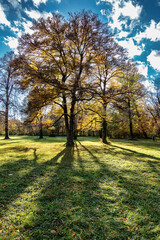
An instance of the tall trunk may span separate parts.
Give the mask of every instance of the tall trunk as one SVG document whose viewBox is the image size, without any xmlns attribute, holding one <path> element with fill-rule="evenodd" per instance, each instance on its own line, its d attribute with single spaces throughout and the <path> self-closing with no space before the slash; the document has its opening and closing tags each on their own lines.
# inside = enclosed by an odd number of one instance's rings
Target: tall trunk
<svg viewBox="0 0 160 240">
<path fill-rule="evenodd" d="M 8 83 L 7 81 L 6 88 L 6 96 L 5 111 L 5 139 L 9 139 L 9 134 L 8 123 L 8 119 L 9 105 L 9 88 Z"/>
<path fill-rule="evenodd" d="M 103 115 L 102 126 L 102 142 L 106 144 L 107 144 L 107 138 L 106 140 L 107 136 L 107 128 L 106 113 L 106 104 L 104 104 L 103 107 L 103 111 L 104 111 Z"/>
<path fill-rule="evenodd" d="M 102 142 L 106 144 L 107 142 L 107 138 L 106 140 L 107 136 L 107 123 L 105 118 L 103 118 L 102 125 Z"/>
<path fill-rule="evenodd" d="M 72 129 L 70 129 L 68 118 L 67 105 L 66 101 L 66 97 L 64 93 L 63 94 L 63 108 L 64 112 L 65 126 L 66 133 L 67 137 L 67 141 L 66 146 L 73 146 L 74 144 L 73 137 L 73 133 Z M 74 121 L 73 118 L 73 116 L 71 116 L 70 120 L 70 124 L 71 126 L 71 122 Z"/>
<path fill-rule="evenodd" d="M 6 101 L 6 105 L 5 116 L 5 139 L 9 139 L 9 135 L 8 122 L 8 107 L 9 107 L 7 102 Z"/>
<path fill-rule="evenodd" d="M 132 140 L 134 136 L 133 135 L 133 130 L 132 117 L 131 107 L 130 103 L 130 99 L 128 99 L 128 103 L 129 117 L 129 125 L 130 133 L 130 137 Z"/>
<path fill-rule="evenodd" d="M 70 139 L 69 146 L 73 146 L 74 144 L 73 140 L 75 135 L 75 116 L 74 113 L 76 100 L 75 102 L 75 96 L 72 96 L 72 99 L 70 113 Z"/>
<path fill-rule="evenodd" d="M 40 117 L 39 130 L 39 136 L 40 134 L 39 138 L 42 139 L 43 137 L 43 130 L 42 117 Z"/>
</svg>

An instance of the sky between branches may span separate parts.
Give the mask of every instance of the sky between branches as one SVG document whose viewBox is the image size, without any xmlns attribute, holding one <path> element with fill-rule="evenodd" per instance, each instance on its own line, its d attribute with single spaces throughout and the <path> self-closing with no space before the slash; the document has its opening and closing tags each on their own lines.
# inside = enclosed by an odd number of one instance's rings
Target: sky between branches
<svg viewBox="0 0 160 240">
<path fill-rule="evenodd" d="M 145 86 L 152 88 L 153 86 L 152 81 L 160 76 L 160 0 L 93 0 L 0 0 L 0 58 L 7 52 L 11 50 L 15 51 L 18 43 L 18 39 L 23 34 L 32 32 L 30 29 L 33 20 L 42 17 L 46 18 L 51 15 L 52 12 L 56 12 L 62 14 L 67 18 L 68 12 L 72 12 L 79 11 L 83 9 L 87 10 L 91 10 L 99 15 L 99 17 L 102 21 L 107 22 L 115 34 L 115 40 L 122 46 L 128 50 L 128 56 L 138 62 L 140 72 L 146 77 Z"/>
</svg>

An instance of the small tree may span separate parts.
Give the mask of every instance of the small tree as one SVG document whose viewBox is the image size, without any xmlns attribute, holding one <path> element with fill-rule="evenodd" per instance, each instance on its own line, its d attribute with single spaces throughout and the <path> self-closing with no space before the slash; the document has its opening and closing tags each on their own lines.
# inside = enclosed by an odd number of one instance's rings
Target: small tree
<svg viewBox="0 0 160 240">
<path fill-rule="evenodd" d="M 123 85 L 124 86 L 126 87 L 127 91 L 125 94 L 117 96 L 117 98 L 115 102 L 115 106 L 116 106 L 120 109 L 126 114 L 127 114 L 129 123 L 130 138 L 132 139 L 134 138 L 133 129 L 133 118 L 134 114 L 137 114 L 137 104 L 138 100 L 144 97 L 145 93 L 143 85 L 140 82 L 141 76 L 138 72 L 136 65 L 132 62 L 129 61 L 125 64 L 122 77 L 119 80 Z"/>
<path fill-rule="evenodd" d="M 124 92 L 124 90 L 123 85 L 119 84 L 117 80 L 117 79 L 123 75 L 122 67 L 125 57 L 124 50 L 118 45 L 114 42 L 112 38 L 109 38 L 107 44 L 105 42 L 102 46 L 100 45 L 98 49 L 99 54 L 96 57 L 94 61 L 95 67 L 93 72 L 94 86 L 95 106 L 97 101 L 98 101 L 98 105 L 101 105 L 100 106 L 97 110 L 97 107 L 93 108 L 90 107 L 90 110 L 96 112 L 101 119 L 102 125 L 102 142 L 105 143 L 110 143 L 108 142 L 107 141 L 107 108 L 109 104 L 113 102 L 116 96 L 118 96 Z"/>
<path fill-rule="evenodd" d="M 15 93 L 17 89 L 16 84 L 16 79 L 15 74 L 17 70 L 17 66 L 14 63 L 15 56 L 13 52 L 8 52 L 10 53 L 5 54 L 3 58 L 0 59 L 0 102 L 2 109 L 1 113 L 4 115 L 5 127 L 5 139 L 9 139 L 9 128 L 8 124 L 9 112 L 11 108 L 17 104 L 15 101 Z"/>
</svg>

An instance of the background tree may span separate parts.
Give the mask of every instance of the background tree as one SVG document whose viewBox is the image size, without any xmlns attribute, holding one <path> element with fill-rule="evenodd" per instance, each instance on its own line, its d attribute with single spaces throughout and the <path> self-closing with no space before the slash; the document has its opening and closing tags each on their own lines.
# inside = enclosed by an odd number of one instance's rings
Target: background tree
<svg viewBox="0 0 160 240">
<path fill-rule="evenodd" d="M 100 104 L 102 106 L 97 109 L 98 108 L 91 108 L 89 109 L 95 112 L 95 110 L 100 117 L 101 115 L 102 129 L 102 141 L 103 143 L 107 143 L 107 108 L 109 105 L 116 98 L 114 97 L 120 94 L 123 94 L 124 90 L 123 86 L 117 82 L 119 81 L 115 80 L 120 77 L 123 73 L 121 68 L 124 63 L 125 58 L 124 50 L 118 45 L 114 42 L 112 38 L 110 38 L 107 43 L 108 44 L 104 43 L 104 44 L 99 46 L 98 53 L 99 53 L 95 60 L 94 59 L 95 67 L 93 74 L 94 83 L 95 103 L 97 100 Z"/>
<path fill-rule="evenodd" d="M 158 78 L 154 80 L 155 92 L 152 92 L 148 93 L 149 99 L 147 106 L 147 109 L 151 116 L 153 121 L 153 123 L 152 123 L 154 127 L 153 135 L 160 135 L 160 78 Z"/>
<path fill-rule="evenodd" d="M 133 129 L 133 121 L 134 111 L 136 110 L 136 106 L 138 99 L 143 98 L 145 94 L 143 85 L 140 82 L 141 75 L 139 74 L 136 66 L 135 63 L 128 61 L 125 65 L 124 67 L 123 74 L 121 78 L 119 78 L 119 80 L 122 84 L 124 86 L 128 89 L 126 93 L 122 95 L 117 96 L 117 101 L 116 99 L 115 106 L 116 106 L 124 112 L 124 114 L 127 113 L 128 117 L 130 134 L 130 138 L 133 139 L 134 138 Z"/>
<path fill-rule="evenodd" d="M 1 112 L 4 116 L 5 126 L 5 139 L 9 139 L 9 129 L 8 124 L 9 112 L 13 106 L 17 105 L 17 102 L 15 102 L 15 93 L 17 89 L 16 81 L 16 77 L 15 74 L 17 70 L 17 66 L 14 63 L 15 56 L 13 52 L 8 52 L 10 53 L 5 54 L 3 58 L 0 59 L 0 101 L 2 109 Z"/>
</svg>

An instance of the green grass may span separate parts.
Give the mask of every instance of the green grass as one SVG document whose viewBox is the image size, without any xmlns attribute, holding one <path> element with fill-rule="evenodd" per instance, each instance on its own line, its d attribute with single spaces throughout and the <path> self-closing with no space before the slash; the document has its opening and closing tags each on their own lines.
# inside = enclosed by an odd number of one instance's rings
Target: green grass
<svg viewBox="0 0 160 240">
<path fill-rule="evenodd" d="M 160 157 L 160 142 L 153 142 L 150 140 L 133 141 L 117 140 L 113 140 L 111 145 L 108 146 L 103 144 L 96 138 L 80 138 L 75 144 L 74 148 L 65 149 L 65 138 L 61 137 L 51 138 L 47 138 L 40 140 L 36 137 L 12 137 L 12 140 L 0 140 L 0 239 L 33 240 L 63 239 L 84 240 L 112 240 L 130 240 L 138 239 L 143 240 L 160 239 L 160 224 L 159 226 L 160 214 L 159 204 L 160 196 L 160 179 L 159 175 Z"/>
</svg>

